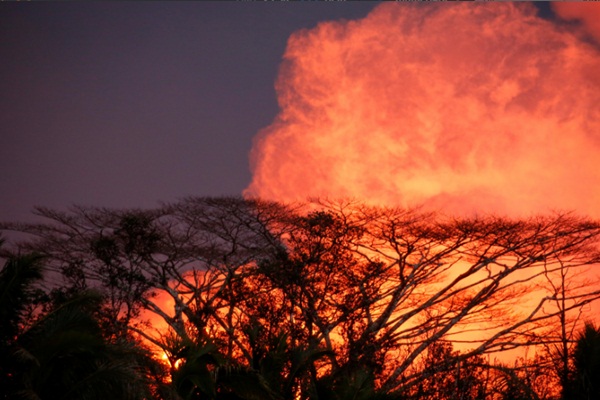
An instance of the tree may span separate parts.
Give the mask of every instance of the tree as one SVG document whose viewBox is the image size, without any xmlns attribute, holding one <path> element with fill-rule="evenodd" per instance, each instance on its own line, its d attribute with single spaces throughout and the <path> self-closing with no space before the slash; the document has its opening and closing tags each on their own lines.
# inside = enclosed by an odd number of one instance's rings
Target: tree
<svg viewBox="0 0 600 400">
<path fill-rule="evenodd" d="M 575 348 L 572 356 L 573 360 L 573 368 L 563 394 L 563 399 L 584 400 L 600 399 L 600 330 L 591 323 L 588 322 L 578 336 L 576 342 Z"/>
<path fill-rule="evenodd" d="M 34 284 L 42 278 L 42 269 L 37 256 L 23 256 L 9 259 L 4 265 L 0 273 L 0 361 L 0 387 L 4 388 L 5 393 L 11 392 L 16 385 L 13 374 L 13 363 L 9 361 L 13 359 L 18 337 L 26 324 L 27 310 L 35 300 L 35 291 Z"/>
<path fill-rule="evenodd" d="M 101 399 L 107 398 L 140 399 L 150 395 L 149 382 L 144 376 L 154 368 L 154 364 L 145 352 L 134 343 L 122 340 L 110 342 L 104 337 L 93 311 L 101 304 L 101 297 L 92 292 L 81 293 L 66 301 L 56 304 L 47 312 L 38 308 L 34 319 L 26 320 L 32 316 L 22 311 L 35 305 L 34 286 L 42 277 L 41 257 L 37 256 L 22 256 L 9 259 L 0 272 L 0 298 L 3 340 L 0 367 L 2 383 L 3 398 Z"/>
<path fill-rule="evenodd" d="M 543 284 L 552 300 L 546 305 L 554 310 L 558 321 L 543 332 L 544 339 L 543 343 L 546 354 L 546 361 L 550 362 L 552 366 L 551 373 L 555 375 L 564 391 L 568 389 L 572 367 L 572 353 L 576 341 L 575 337 L 580 326 L 584 308 L 596 298 L 592 296 L 586 300 L 580 301 L 578 307 L 573 307 L 574 301 L 580 291 L 584 293 L 594 284 L 585 278 L 591 271 L 587 268 L 573 268 L 567 265 L 560 265 L 560 268 L 545 268 L 545 284 Z M 559 258 L 558 263 L 562 262 Z"/>
<path fill-rule="evenodd" d="M 486 374 L 491 366 L 487 365 L 480 356 L 460 360 L 460 352 L 453 350 L 451 343 L 442 340 L 431 345 L 427 350 L 425 355 L 421 361 L 412 367 L 421 377 L 418 383 L 404 392 L 404 398 L 411 399 L 436 400 L 440 399 L 473 400 L 486 398 L 486 391 L 489 390 Z"/>
<path fill-rule="evenodd" d="M 417 390 L 425 369 L 414 367 L 428 360 L 430 370 L 441 371 L 465 367 L 478 356 L 541 343 L 543 327 L 600 296 L 598 288 L 586 285 L 574 293 L 564 290 L 561 309 L 547 307 L 559 295 L 538 290 L 546 278 L 567 268 L 572 271 L 597 263 L 600 224 L 568 214 L 534 217 L 522 221 L 496 217 L 452 218 L 416 210 L 373 207 L 351 202 L 318 202 L 291 205 L 233 198 L 191 198 L 149 210 L 114 210 L 78 207 L 66 212 L 37 209 L 49 222 L 33 224 L 3 224 L 3 228 L 34 234 L 34 239 L 21 244 L 21 248 L 45 254 L 52 269 L 64 273 L 64 287 L 96 287 L 110 300 L 103 307 L 104 318 L 119 321 L 124 332 L 134 332 L 161 349 L 167 350 L 160 338 L 144 328 L 138 316 L 141 310 L 154 313 L 165 321 L 177 337 L 207 338 L 218 348 L 223 368 L 239 367 L 274 377 L 267 365 L 277 363 L 281 372 L 273 389 L 284 398 L 320 398 L 350 384 L 358 394 L 397 396 Z M 461 350 L 450 357 L 429 357 L 442 342 Z M 172 305 L 165 307 L 157 293 L 167 294 Z"/>
</svg>

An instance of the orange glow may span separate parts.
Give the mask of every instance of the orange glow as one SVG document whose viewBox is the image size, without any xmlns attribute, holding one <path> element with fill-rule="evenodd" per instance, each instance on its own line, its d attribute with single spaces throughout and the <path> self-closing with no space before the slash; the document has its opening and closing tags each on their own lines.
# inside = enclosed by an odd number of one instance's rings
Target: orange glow
<svg viewBox="0 0 600 400">
<path fill-rule="evenodd" d="M 600 44 L 600 3 L 596 2 L 552 2 L 551 5 L 556 14 L 562 18 L 569 21 L 575 20 L 581 22 L 584 32 L 592 36 Z"/>
<path fill-rule="evenodd" d="M 600 217 L 600 52 L 598 46 L 579 37 L 575 25 L 562 26 L 538 17 L 532 4 L 493 2 L 481 4 L 409 4 L 383 3 L 362 20 L 320 23 L 315 29 L 298 31 L 290 37 L 276 86 L 281 111 L 272 124 L 257 135 L 252 153 L 253 179 L 244 195 L 284 201 L 303 200 L 308 196 L 351 197 L 378 204 L 408 206 L 422 204 L 451 213 L 493 212 L 519 216 L 556 209 L 569 210 Z M 554 4 L 565 18 L 581 17 L 582 13 L 566 15 L 568 7 Z"/>
<path fill-rule="evenodd" d="M 517 217 L 555 209 L 572 210 L 600 218 L 600 47 L 581 36 L 581 26 L 592 34 L 594 25 L 571 8 L 552 5 L 563 19 L 583 19 L 585 25 L 561 25 L 539 18 L 531 3 L 493 3 L 477 4 L 381 4 L 362 20 L 320 23 L 315 29 L 298 31 L 289 40 L 276 87 L 281 110 L 274 122 L 257 135 L 252 152 L 253 180 L 244 195 L 282 201 L 304 200 L 310 196 L 337 198 L 350 197 L 381 205 L 415 206 L 420 204 L 449 213 L 499 213 Z M 163 310 L 174 310 L 173 299 L 163 293 L 156 300 Z M 159 334 L 168 330 L 163 319 L 148 313 Z M 469 339 L 458 328 L 450 334 Z M 336 347 L 339 334 L 331 332 Z"/>
<path fill-rule="evenodd" d="M 162 352 L 158 351 L 156 352 L 155 353 L 155 358 L 165 366 L 172 370 L 176 370 L 180 367 L 183 362 L 183 360 L 181 359 L 177 359 L 173 364 L 171 361 L 167 353 L 163 351 Z M 171 375 L 166 375 L 164 378 L 166 383 L 171 383 L 172 379 Z"/>
<path fill-rule="evenodd" d="M 171 361 L 170 361 L 168 356 L 166 352 L 162 352 L 162 356 L 160 358 L 161 361 L 166 365 L 175 369 L 178 369 L 182 363 L 184 361 L 181 359 L 177 359 L 171 366 Z"/>
</svg>

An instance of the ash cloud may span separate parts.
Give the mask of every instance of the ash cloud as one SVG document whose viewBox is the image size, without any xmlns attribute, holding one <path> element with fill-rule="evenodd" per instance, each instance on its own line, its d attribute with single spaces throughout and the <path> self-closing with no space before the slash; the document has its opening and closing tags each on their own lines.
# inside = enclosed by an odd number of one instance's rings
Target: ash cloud
<svg viewBox="0 0 600 400">
<path fill-rule="evenodd" d="M 583 33 L 593 37 L 596 42 L 600 45 L 600 3 L 586 1 L 588 2 L 552 2 L 551 5 L 555 13 L 561 18 L 567 21 L 577 21 Z"/>
<path fill-rule="evenodd" d="M 566 28 L 540 18 L 532 4 L 493 2 L 477 4 L 383 3 L 362 20 L 320 23 L 315 29 L 299 31 L 290 37 L 276 86 L 281 111 L 272 124 L 257 135 L 251 155 L 253 179 L 244 195 L 284 201 L 302 200 L 309 196 L 353 197 L 377 204 L 410 206 L 422 204 L 451 213 L 493 212 L 517 215 L 560 209 L 600 216 L 600 53 L 597 47 Z"/>
</svg>

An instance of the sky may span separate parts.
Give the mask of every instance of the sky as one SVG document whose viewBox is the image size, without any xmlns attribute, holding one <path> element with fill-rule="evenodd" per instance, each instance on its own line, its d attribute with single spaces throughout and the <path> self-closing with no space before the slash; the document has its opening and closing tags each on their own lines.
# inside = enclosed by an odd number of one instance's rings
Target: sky
<svg viewBox="0 0 600 400">
<path fill-rule="evenodd" d="M 64 209 L 72 204 L 113 207 L 151 207 L 187 196 L 247 195 L 287 201 L 314 196 L 355 197 L 379 204 L 409 206 L 425 203 L 448 212 L 495 212 L 516 215 L 553 209 L 569 209 L 600 217 L 600 49 L 600 10 L 597 5 L 508 3 L 463 4 L 323 3 L 98 2 L 68 3 L 0 3 L 0 221 L 28 220 L 35 205 Z"/>
<path fill-rule="evenodd" d="M 249 155 L 253 138 L 260 129 L 270 124 L 278 110 L 274 84 L 288 38 L 295 30 L 313 28 L 321 20 L 363 18 L 375 5 L 368 3 L 322 4 L 174 2 L 0 3 L 0 202 L 0 220 L 27 220 L 34 206 L 39 205 L 63 209 L 72 204 L 113 207 L 154 207 L 161 201 L 173 201 L 186 196 L 240 195 L 250 181 Z"/>
</svg>

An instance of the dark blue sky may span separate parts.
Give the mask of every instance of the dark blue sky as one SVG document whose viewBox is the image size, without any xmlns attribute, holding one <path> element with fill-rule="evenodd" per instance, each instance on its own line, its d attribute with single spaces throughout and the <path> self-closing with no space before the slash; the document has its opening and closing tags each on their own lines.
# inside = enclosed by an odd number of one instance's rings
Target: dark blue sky
<svg viewBox="0 0 600 400">
<path fill-rule="evenodd" d="M 237 3 L 177 2 L 3 3 L 0 9 L 0 220 L 28 220 L 33 206 L 40 205 L 64 209 L 72 204 L 118 207 L 151 207 L 162 201 L 171 201 L 189 195 L 238 195 L 250 182 L 248 157 L 253 137 L 262 128 L 270 124 L 277 112 L 274 84 L 288 36 L 298 29 L 314 27 L 320 20 L 361 18 L 374 7 L 375 3 Z"/>
</svg>

